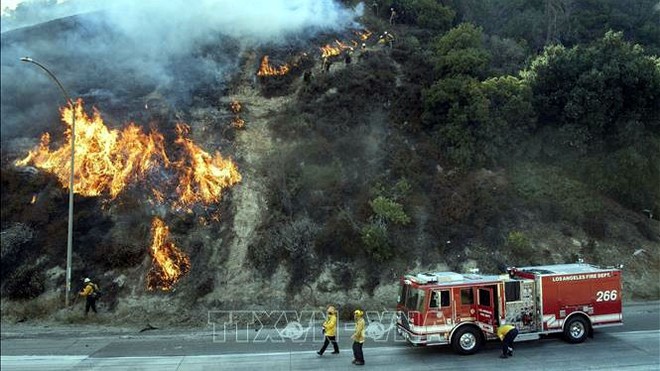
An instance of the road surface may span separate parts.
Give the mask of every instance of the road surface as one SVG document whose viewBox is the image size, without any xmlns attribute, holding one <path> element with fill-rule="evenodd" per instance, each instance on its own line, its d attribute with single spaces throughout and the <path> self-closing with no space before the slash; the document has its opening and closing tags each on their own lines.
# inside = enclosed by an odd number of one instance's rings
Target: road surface
<svg viewBox="0 0 660 371">
<path fill-rule="evenodd" d="M 348 368 L 360 368 L 351 364 L 352 357 L 349 325 L 339 332 L 340 354 L 319 356 L 315 352 L 320 346 L 320 339 L 309 338 L 299 342 L 278 338 L 274 330 L 251 331 L 247 340 L 230 331 L 225 339 L 206 329 L 194 331 L 175 331 L 165 334 L 160 330 L 111 334 L 100 334 L 53 330 L 47 331 L 21 331 L 21 327 L 11 326 L 2 330 L 0 365 L 3 371 L 12 370 L 165 370 L 344 370 Z M 499 342 L 489 342 L 474 356 L 461 356 L 454 354 L 449 347 L 413 347 L 392 337 L 379 342 L 368 340 L 364 347 L 366 363 L 362 368 L 378 370 L 454 370 L 459 369 L 482 370 L 502 369 L 513 370 L 660 370 L 660 302 L 628 304 L 624 308 L 625 325 L 597 330 L 594 337 L 581 344 L 568 344 L 555 335 L 539 340 L 517 343 L 514 358 L 499 359 Z"/>
</svg>

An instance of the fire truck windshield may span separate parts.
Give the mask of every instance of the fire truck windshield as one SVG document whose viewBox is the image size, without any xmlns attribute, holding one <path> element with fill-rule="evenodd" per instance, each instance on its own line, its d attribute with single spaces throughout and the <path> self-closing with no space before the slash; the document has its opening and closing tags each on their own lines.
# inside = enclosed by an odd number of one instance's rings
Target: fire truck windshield
<svg viewBox="0 0 660 371">
<path fill-rule="evenodd" d="M 409 311 L 423 311 L 424 305 L 425 291 L 421 289 L 414 288 L 409 285 L 403 284 L 401 287 L 399 298 L 399 304 L 402 304 Z"/>
</svg>

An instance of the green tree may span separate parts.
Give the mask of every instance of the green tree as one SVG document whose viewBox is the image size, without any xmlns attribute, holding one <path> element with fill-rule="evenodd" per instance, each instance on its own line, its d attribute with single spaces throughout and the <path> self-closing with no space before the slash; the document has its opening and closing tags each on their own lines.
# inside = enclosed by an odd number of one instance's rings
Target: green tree
<svg viewBox="0 0 660 371">
<path fill-rule="evenodd" d="M 436 31 L 449 29 L 456 14 L 454 10 L 446 6 L 435 0 L 400 0 L 393 6 L 397 12 L 397 22 L 409 24 L 416 24 L 421 28 Z"/>
<path fill-rule="evenodd" d="M 435 129 L 435 137 L 437 142 L 444 150 L 450 160 L 462 166 L 468 167 L 484 160 L 476 150 L 477 143 L 474 133 L 487 119 L 489 102 L 481 90 L 479 81 L 474 78 L 462 76 L 438 80 L 432 87 L 423 92 L 424 106 L 423 118 L 427 125 Z"/>
<path fill-rule="evenodd" d="M 433 48 L 435 55 L 436 62 L 435 69 L 440 77 L 444 77 L 462 74 L 479 77 L 484 75 L 487 67 L 490 56 L 484 45 L 482 29 L 469 23 L 463 23 L 449 31 L 433 43 Z"/>
<path fill-rule="evenodd" d="M 539 114 L 539 120 L 542 125 L 556 125 L 575 124 L 588 127 L 591 134 L 598 138 L 613 139 L 628 127 L 626 123 L 632 119 L 642 120 L 646 130 L 657 131 L 660 114 L 660 62 L 658 58 L 646 56 L 642 48 L 624 41 L 622 33 L 610 31 L 600 40 L 588 46 L 578 46 L 568 49 L 561 46 L 552 46 L 545 49 L 543 54 L 533 61 L 527 77 L 534 94 L 535 106 Z"/>
<path fill-rule="evenodd" d="M 489 104 L 487 118 L 477 129 L 473 134 L 476 138 L 477 143 L 482 152 L 487 164 L 497 164 L 502 159 L 511 159 L 511 155 L 522 152 L 522 145 L 530 136 L 536 125 L 536 116 L 532 102 L 532 94 L 531 90 L 524 80 L 511 76 L 504 76 L 485 80 L 481 84 L 481 89 Z"/>
</svg>

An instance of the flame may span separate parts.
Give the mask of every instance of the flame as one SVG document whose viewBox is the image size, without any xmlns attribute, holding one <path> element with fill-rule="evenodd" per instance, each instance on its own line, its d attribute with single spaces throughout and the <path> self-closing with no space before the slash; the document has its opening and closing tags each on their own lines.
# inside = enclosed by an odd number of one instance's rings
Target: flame
<svg viewBox="0 0 660 371">
<path fill-rule="evenodd" d="M 97 196 L 107 192 L 114 199 L 130 182 L 143 178 L 150 169 L 159 164 L 164 165 L 169 164 L 169 160 L 165 153 L 163 136 L 154 131 L 146 135 L 141 128 L 132 123 L 121 131 L 108 129 L 96 109 L 90 118 L 84 111 L 81 99 L 75 105 L 61 108 L 62 121 L 66 124 L 63 145 L 56 149 L 50 150 L 50 133 L 42 134 L 40 145 L 29 153 L 25 158 L 16 162 L 16 166 L 24 166 L 31 163 L 43 170 L 53 173 L 64 187 L 68 187 L 70 174 L 71 138 L 71 128 L 74 116 L 76 125 L 75 142 L 75 155 L 74 192 L 86 196 Z"/>
<path fill-rule="evenodd" d="M 159 289 L 163 291 L 167 291 L 171 290 L 180 277 L 188 273 L 191 267 L 190 260 L 188 256 L 177 248 L 173 242 L 168 239 L 169 235 L 169 229 L 161 219 L 157 217 L 153 219 L 151 228 L 152 238 L 152 243 L 150 249 L 150 253 L 152 257 L 152 266 L 147 275 L 147 289 L 152 290 Z"/>
<path fill-rule="evenodd" d="M 259 70 L 257 72 L 257 76 L 267 76 L 284 75 L 288 73 L 290 69 L 288 63 L 278 67 L 272 67 L 269 63 L 269 59 L 268 55 L 264 55 L 262 59 Z"/>
<path fill-rule="evenodd" d="M 231 160 L 223 159 L 219 152 L 212 156 L 205 152 L 188 138 L 189 127 L 184 124 L 177 124 L 178 139 L 174 142 L 183 147 L 176 161 L 172 161 L 165 150 L 165 140 L 163 135 L 154 130 L 147 134 L 139 127 L 131 123 L 121 131 L 107 128 L 96 109 L 91 118 L 84 112 L 82 100 L 78 100 L 77 104 L 61 109 L 62 121 L 67 125 L 64 135 L 64 143 L 58 148 L 50 150 L 50 136 L 47 132 L 42 136 L 40 144 L 23 159 L 16 162 L 17 167 L 32 164 L 41 169 L 55 174 L 63 187 L 68 187 L 70 172 L 71 134 L 71 125 L 75 114 L 75 167 L 74 192 L 86 196 L 96 196 L 107 194 L 113 200 L 129 185 L 144 181 L 151 174 L 161 174 L 163 169 L 173 170 L 177 174 L 164 174 L 165 179 L 178 179 L 176 187 L 177 199 L 173 201 L 173 206 L 189 210 L 194 203 L 199 202 L 207 204 L 219 201 L 223 190 L 242 180 L 236 166 Z M 153 198 L 158 203 L 164 203 L 172 190 L 162 189 L 170 184 L 166 182 L 159 182 L 152 190 Z"/>
<path fill-rule="evenodd" d="M 37 194 L 33 195 L 31 199 L 30 204 L 35 204 L 37 200 L 37 195 L 35 195 Z"/>
<path fill-rule="evenodd" d="M 348 49 L 352 49 L 353 47 L 342 42 L 336 39 L 335 42 L 336 46 L 332 46 L 328 44 L 320 48 L 321 52 L 321 58 L 327 58 L 340 55 L 344 50 Z M 356 45 L 358 43 L 353 43 Z"/>
<path fill-rule="evenodd" d="M 365 41 L 369 39 L 371 37 L 372 33 L 372 32 L 367 29 L 366 29 L 362 32 L 358 31 L 354 31 L 355 34 L 359 37 L 361 41 Z"/>
<path fill-rule="evenodd" d="M 181 145 L 185 153 L 181 160 L 173 163 L 180 173 L 177 191 L 179 197 L 174 206 L 190 211 L 190 207 L 195 203 L 200 202 L 207 204 L 219 202 L 223 190 L 241 181 L 241 176 L 234 162 L 223 158 L 218 151 L 212 156 L 198 147 L 188 136 L 190 128 L 187 124 L 179 123 L 176 127 L 178 137 L 174 143 Z"/>
</svg>

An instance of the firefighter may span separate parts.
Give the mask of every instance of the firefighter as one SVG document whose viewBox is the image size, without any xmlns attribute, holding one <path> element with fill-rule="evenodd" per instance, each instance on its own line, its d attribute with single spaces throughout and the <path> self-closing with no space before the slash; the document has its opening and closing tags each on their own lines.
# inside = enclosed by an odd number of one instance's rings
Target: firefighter
<svg viewBox="0 0 660 371">
<path fill-rule="evenodd" d="M 395 38 L 394 35 L 385 31 L 381 36 L 380 34 L 379 39 L 378 43 L 383 45 L 385 46 L 389 45 L 390 49 L 393 47 L 393 42 Z"/>
<path fill-rule="evenodd" d="M 362 347 L 365 340 L 365 331 L 366 327 L 364 318 L 363 317 L 364 313 L 361 309 L 354 310 L 355 331 L 351 338 L 354 342 L 353 343 L 353 349 L 354 359 L 352 363 L 356 365 L 363 365 L 365 364 Z"/>
<path fill-rule="evenodd" d="M 307 84 L 309 84 L 310 83 L 312 78 L 312 74 L 311 70 L 307 69 L 303 74 L 303 81 Z"/>
<path fill-rule="evenodd" d="M 515 326 L 508 324 L 503 320 L 499 328 L 498 327 L 497 335 L 502 342 L 502 353 L 499 358 L 508 358 L 509 356 L 513 356 L 513 343 L 515 339 L 518 334 L 518 331 Z"/>
<path fill-rule="evenodd" d="M 352 61 L 353 48 L 351 48 L 345 52 L 344 61 L 346 65 L 349 65 Z"/>
<path fill-rule="evenodd" d="M 322 72 L 327 73 L 329 73 L 331 65 L 332 65 L 333 61 L 328 57 L 323 57 L 322 70 Z"/>
<path fill-rule="evenodd" d="M 330 354 L 339 354 L 338 345 L 336 339 L 337 317 L 337 312 L 334 306 L 330 305 L 327 310 L 327 318 L 323 325 L 323 331 L 325 338 L 322 348 L 316 353 L 322 356 L 331 341 L 334 349 L 334 351 Z"/>
<path fill-rule="evenodd" d="M 91 307 L 94 313 L 97 313 L 96 302 L 100 291 L 98 285 L 92 282 L 90 278 L 85 278 L 83 281 L 85 285 L 82 291 L 79 292 L 79 295 L 86 298 L 85 313 L 86 317 Z"/>
<path fill-rule="evenodd" d="M 389 18 L 390 25 L 393 25 L 397 16 L 397 14 L 394 8 L 391 8 L 390 11 L 391 12 L 390 19 Z"/>
</svg>

